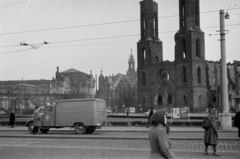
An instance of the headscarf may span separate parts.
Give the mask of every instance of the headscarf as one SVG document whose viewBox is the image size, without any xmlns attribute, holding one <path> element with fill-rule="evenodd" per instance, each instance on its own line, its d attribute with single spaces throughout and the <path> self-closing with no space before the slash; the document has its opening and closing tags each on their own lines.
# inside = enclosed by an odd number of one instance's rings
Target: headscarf
<svg viewBox="0 0 240 159">
<path fill-rule="evenodd" d="M 157 123 L 161 123 L 159 124 L 165 125 L 165 113 L 166 115 L 165 111 L 158 111 L 154 113 L 151 118 L 151 122 L 153 122 L 153 121 Z"/>
<path fill-rule="evenodd" d="M 150 120 L 151 123 L 154 122 L 158 124 L 162 124 L 165 128 L 168 135 L 170 132 L 170 128 L 169 127 L 165 122 L 165 118 L 166 112 L 164 111 L 158 111 L 156 112 L 155 112 L 152 116 Z"/>
</svg>

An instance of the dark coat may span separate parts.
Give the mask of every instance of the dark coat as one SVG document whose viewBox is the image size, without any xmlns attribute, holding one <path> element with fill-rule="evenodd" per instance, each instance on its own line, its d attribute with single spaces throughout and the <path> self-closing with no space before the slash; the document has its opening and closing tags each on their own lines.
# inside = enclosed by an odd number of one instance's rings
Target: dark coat
<svg viewBox="0 0 240 159">
<path fill-rule="evenodd" d="M 218 137 L 217 126 L 216 124 L 215 115 L 211 114 L 207 117 L 210 122 L 210 127 L 209 129 L 205 129 L 204 138 L 204 142 L 211 145 L 217 145 Z"/>
<path fill-rule="evenodd" d="M 238 137 L 240 137 L 240 111 L 238 111 L 235 116 L 234 122 L 234 126 L 238 128 Z"/>
<path fill-rule="evenodd" d="M 10 115 L 9 125 L 15 125 L 15 114 L 12 112 Z"/>
<path fill-rule="evenodd" d="M 153 109 L 151 109 L 149 113 L 148 120 L 150 120 L 150 119 L 153 114 Z"/>
<path fill-rule="evenodd" d="M 41 125 L 41 117 L 38 109 L 36 109 L 33 114 L 34 122 L 34 126 L 36 127 L 40 127 Z"/>
</svg>

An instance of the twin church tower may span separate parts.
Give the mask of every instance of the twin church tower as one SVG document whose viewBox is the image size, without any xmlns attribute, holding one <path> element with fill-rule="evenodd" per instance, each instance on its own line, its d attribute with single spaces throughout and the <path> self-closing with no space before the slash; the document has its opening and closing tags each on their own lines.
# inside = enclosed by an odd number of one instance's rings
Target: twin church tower
<svg viewBox="0 0 240 159">
<path fill-rule="evenodd" d="M 176 107 L 189 107 L 191 112 L 198 112 L 204 110 L 212 100 L 209 100 L 207 81 L 207 61 L 205 61 L 205 56 L 204 33 L 200 27 L 200 17 L 199 0 L 179 0 L 179 29 L 176 33 L 174 38 L 175 40 L 175 60 L 171 62 L 163 60 L 163 42 L 159 39 L 158 20 L 158 4 L 152 0 L 144 0 L 140 2 L 140 23 L 141 37 L 137 44 L 138 79 L 138 104 L 144 108 L 154 107 L 156 109 L 164 109 L 170 111 L 171 108 Z"/>
</svg>

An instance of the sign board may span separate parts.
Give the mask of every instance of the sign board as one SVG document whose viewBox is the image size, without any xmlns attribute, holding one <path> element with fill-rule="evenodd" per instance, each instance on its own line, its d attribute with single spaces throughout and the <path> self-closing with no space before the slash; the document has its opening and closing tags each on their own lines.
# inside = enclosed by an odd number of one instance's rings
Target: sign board
<svg viewBox="0 0 240 159">
<path fill-rule="evenodd" d="M 173 114 L 173 118 L 180 118 L 180 109 L 178 108 L 172 108 Z"/>
<path fill-rule="evenodd" d="M 188 118 L 187 113 L 188 115 L 188 109 L 186 108 L 180 108 L 180 118 L 184 119 Z"/>
</svg>

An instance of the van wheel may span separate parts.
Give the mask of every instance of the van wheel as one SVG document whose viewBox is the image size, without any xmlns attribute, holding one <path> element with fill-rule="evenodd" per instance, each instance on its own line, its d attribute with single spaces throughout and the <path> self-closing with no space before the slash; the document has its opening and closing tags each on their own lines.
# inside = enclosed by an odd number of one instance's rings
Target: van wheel
<svg viewBox="0 0 240 159">
<path fill-rule="evenodd" d="M 96 127 L 88 127 L 86 131 L 89 135 L 90 134 L 93 133 L 96 129 Z"/>
<path fill-rule="evenodd" d="M 32 121 L 30 124 L 29 122 L 28 129 L 28 130 L 30 134 L 33 134 L 34 123 Z"/>
<path fill-rule="evenodd" d="M 44 128 L 39 130 L 41 131 L 41 132 L 45 134 L 46 133 L 50 130 L 45 128 Z"/>
<path fill-rule="evenodd" d="M 77 134 L 84 134 L 86 130 L 86 126 L 85 128 L 84 124 L 80 123 L 76 123 L 78 124 L 75 124 L 75 130 Z"/>
</svg>

